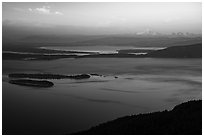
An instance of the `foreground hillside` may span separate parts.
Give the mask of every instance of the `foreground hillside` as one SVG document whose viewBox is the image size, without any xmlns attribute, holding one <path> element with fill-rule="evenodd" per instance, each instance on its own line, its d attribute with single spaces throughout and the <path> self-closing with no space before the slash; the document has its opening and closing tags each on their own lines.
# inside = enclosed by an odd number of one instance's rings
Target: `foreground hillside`
<svg viewBox="0 0 204 137">
<path fill-rule="evenodd" d="M 154 51 L 147 54 L 148 57 L 152 57 L 169 58 L 202 58 L 202 44 L 200 43 L 198 44 L 189 45 L 181 46 L 175 46 L 169 47 L 165 49 Z"/>
<path fill-rule="evenodd" d="M 141 135 L 155 135 L 159 134 L 168 135 L 188 135 L 193 134 L 198 135 L 202 134 L 202 101 L 200 100 L 198 101 L 191 101 L 175 106 L 173 110 L 169 111 L 166 110 L 162 112 L 157 112 L 146 114 L 142 114 L 130 116 L 126 116 L 106 123 L 101 124 L 86 131 L 84 131 L 76 133 L 77 134 L 82 134 L 109 135 L 127 135 L 125 134 L 134 135 L 134 134 Z"/>
</svg>

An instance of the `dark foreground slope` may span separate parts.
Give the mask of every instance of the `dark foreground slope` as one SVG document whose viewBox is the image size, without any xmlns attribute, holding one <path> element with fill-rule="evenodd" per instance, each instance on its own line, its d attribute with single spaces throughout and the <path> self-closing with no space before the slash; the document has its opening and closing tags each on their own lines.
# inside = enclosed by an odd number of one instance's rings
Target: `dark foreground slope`
<svg viewBox="0 0 204 137">
<path fill-rule="evenodd" d="M 175 46 L 169 47 L 165 49 L 155 51 L 151 52 L 146 55 L 147 57 L 151 57 L 168 58 L 202 58 L 202 44 L 200 43 L 198 44 L 189 45 L 181 46 Z"/>
<path fill-rule="evenodd" d="M 202 101 L 200 100 L 198 101 L 190 101 L 176 106 L 173 110 L 169 111 L 157 112 L 146 114 L 142 114 L 130 116 L 123 117 L 106 123 L 101 124 L 86 131 L 84 131 L 76 133 L 77 134 L 84 134 L 90 135 L 88 134 L 103 135 L 129 135 L 133 134 L 142 135 L 155 135 L 159 134 L 170 135 L 179 135 L 202 134 Z"/>
</svg>

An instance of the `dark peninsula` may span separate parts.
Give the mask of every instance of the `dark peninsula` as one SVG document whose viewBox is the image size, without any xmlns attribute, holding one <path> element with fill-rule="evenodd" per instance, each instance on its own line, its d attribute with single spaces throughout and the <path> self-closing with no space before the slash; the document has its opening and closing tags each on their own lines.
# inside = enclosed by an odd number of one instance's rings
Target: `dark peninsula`
<svg viewBox="0 0 204 137">
<path fill-rule="evenodd" d="M 168 47 L 164 49 L 156 50 L 152 51 L 148 51 L 148 53 L 147 54 L 143 54 L 139 55 L 132 54 L 134 50 L 122 50 L 117 53 L 113 54 L 100 54 L 90 55 L 78 56 L 74 58 L 202 58 L 202 44 L 200 43 L 198 44 L 187 45 L 181 46 L 176 46 Z"/>
<path fill-rule="evenodd" d="M 128 116 L 122 117 L 115 120 L 104 123 L 85 131 L 79 132 L 74 134 L 83 135 L 201 135 L 202 133 L 202 100 L 197 100 L 199 101 L 190 101 L 176 106 L 170 111 L 164 110 L 166 111 L 143 114 Z"/>
<path fill-rule="evenodd" d="M 150 52 L 144 56 L 147 56 L 145 57 L 162 58 L 202 58 L 202 44 L 200 43 L 198 44 L 189 45 L 181 46 L 175 46 L 169 47 L 165 49 L 158 50 L 156 51 Z"/>
</svg>

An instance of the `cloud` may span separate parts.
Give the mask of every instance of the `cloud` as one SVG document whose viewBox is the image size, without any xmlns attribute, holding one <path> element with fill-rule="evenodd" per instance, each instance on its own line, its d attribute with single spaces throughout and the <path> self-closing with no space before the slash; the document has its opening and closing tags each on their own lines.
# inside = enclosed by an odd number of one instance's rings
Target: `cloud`
<svg viewBox="0 0 204 137">
<path fill-rule="evenodd" d="M 56 11 L 55 14 L 58 15 L 62 15 L 64 14 L 58 11 Z"/>
<path fill-rule="evenodd" d="M 29 8 L 27 9 L 31 12 L 33 12 L 46 15 L 62 15 L 64 14 L 58 11 L 51 11 L 50 6 L 44 6 L 40 8 L 31 9 L 33 8 Z"/>
<path fill-rule="evenodd" d="M 30 7 L 28 10 L 32 12 L 33 11 Z"/>
<path fill-rule="evenodd" d="M 43 14 L 51 14 L 50 9 L 50 7 L 44 6 L 41 8 L 36 8 L 35 10 L 40 13 Z"/>
</svg>

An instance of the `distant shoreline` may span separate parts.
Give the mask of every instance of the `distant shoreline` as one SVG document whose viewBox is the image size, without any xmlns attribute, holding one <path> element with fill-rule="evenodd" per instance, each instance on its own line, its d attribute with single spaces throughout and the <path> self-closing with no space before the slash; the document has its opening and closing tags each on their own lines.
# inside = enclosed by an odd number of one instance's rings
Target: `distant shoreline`
<svg viewBox="0 0 204 137">
<path fill-rule="evenodd" d="M 154 50 L 148 49 L 150 50 L 144 49 L 140 49 L 139 51 L 134 49 L 123 50 L 119 50 L 118 53 L 107 53 L 105 54 L 96 52 L 92 52 L 88 51 L 89 52 L 81 51 L 63 51 L 44 49 L 37 49 L 41 52 L 37 53 L 22 52 L 15 52 L 9 51 L 11 52 L 4 52 L 3 50 L 3 60 L 52 60 L 64 58 L 148 58 L 146 57 L 155 58 L 202 58 L 202 45 L 203 44 L 199 43 L 197 44 L 181 46 L 175 46 L 169 47 L 162 49 Z M 145 55 L 144 52 L 148 52 Z"/>
</svg>

